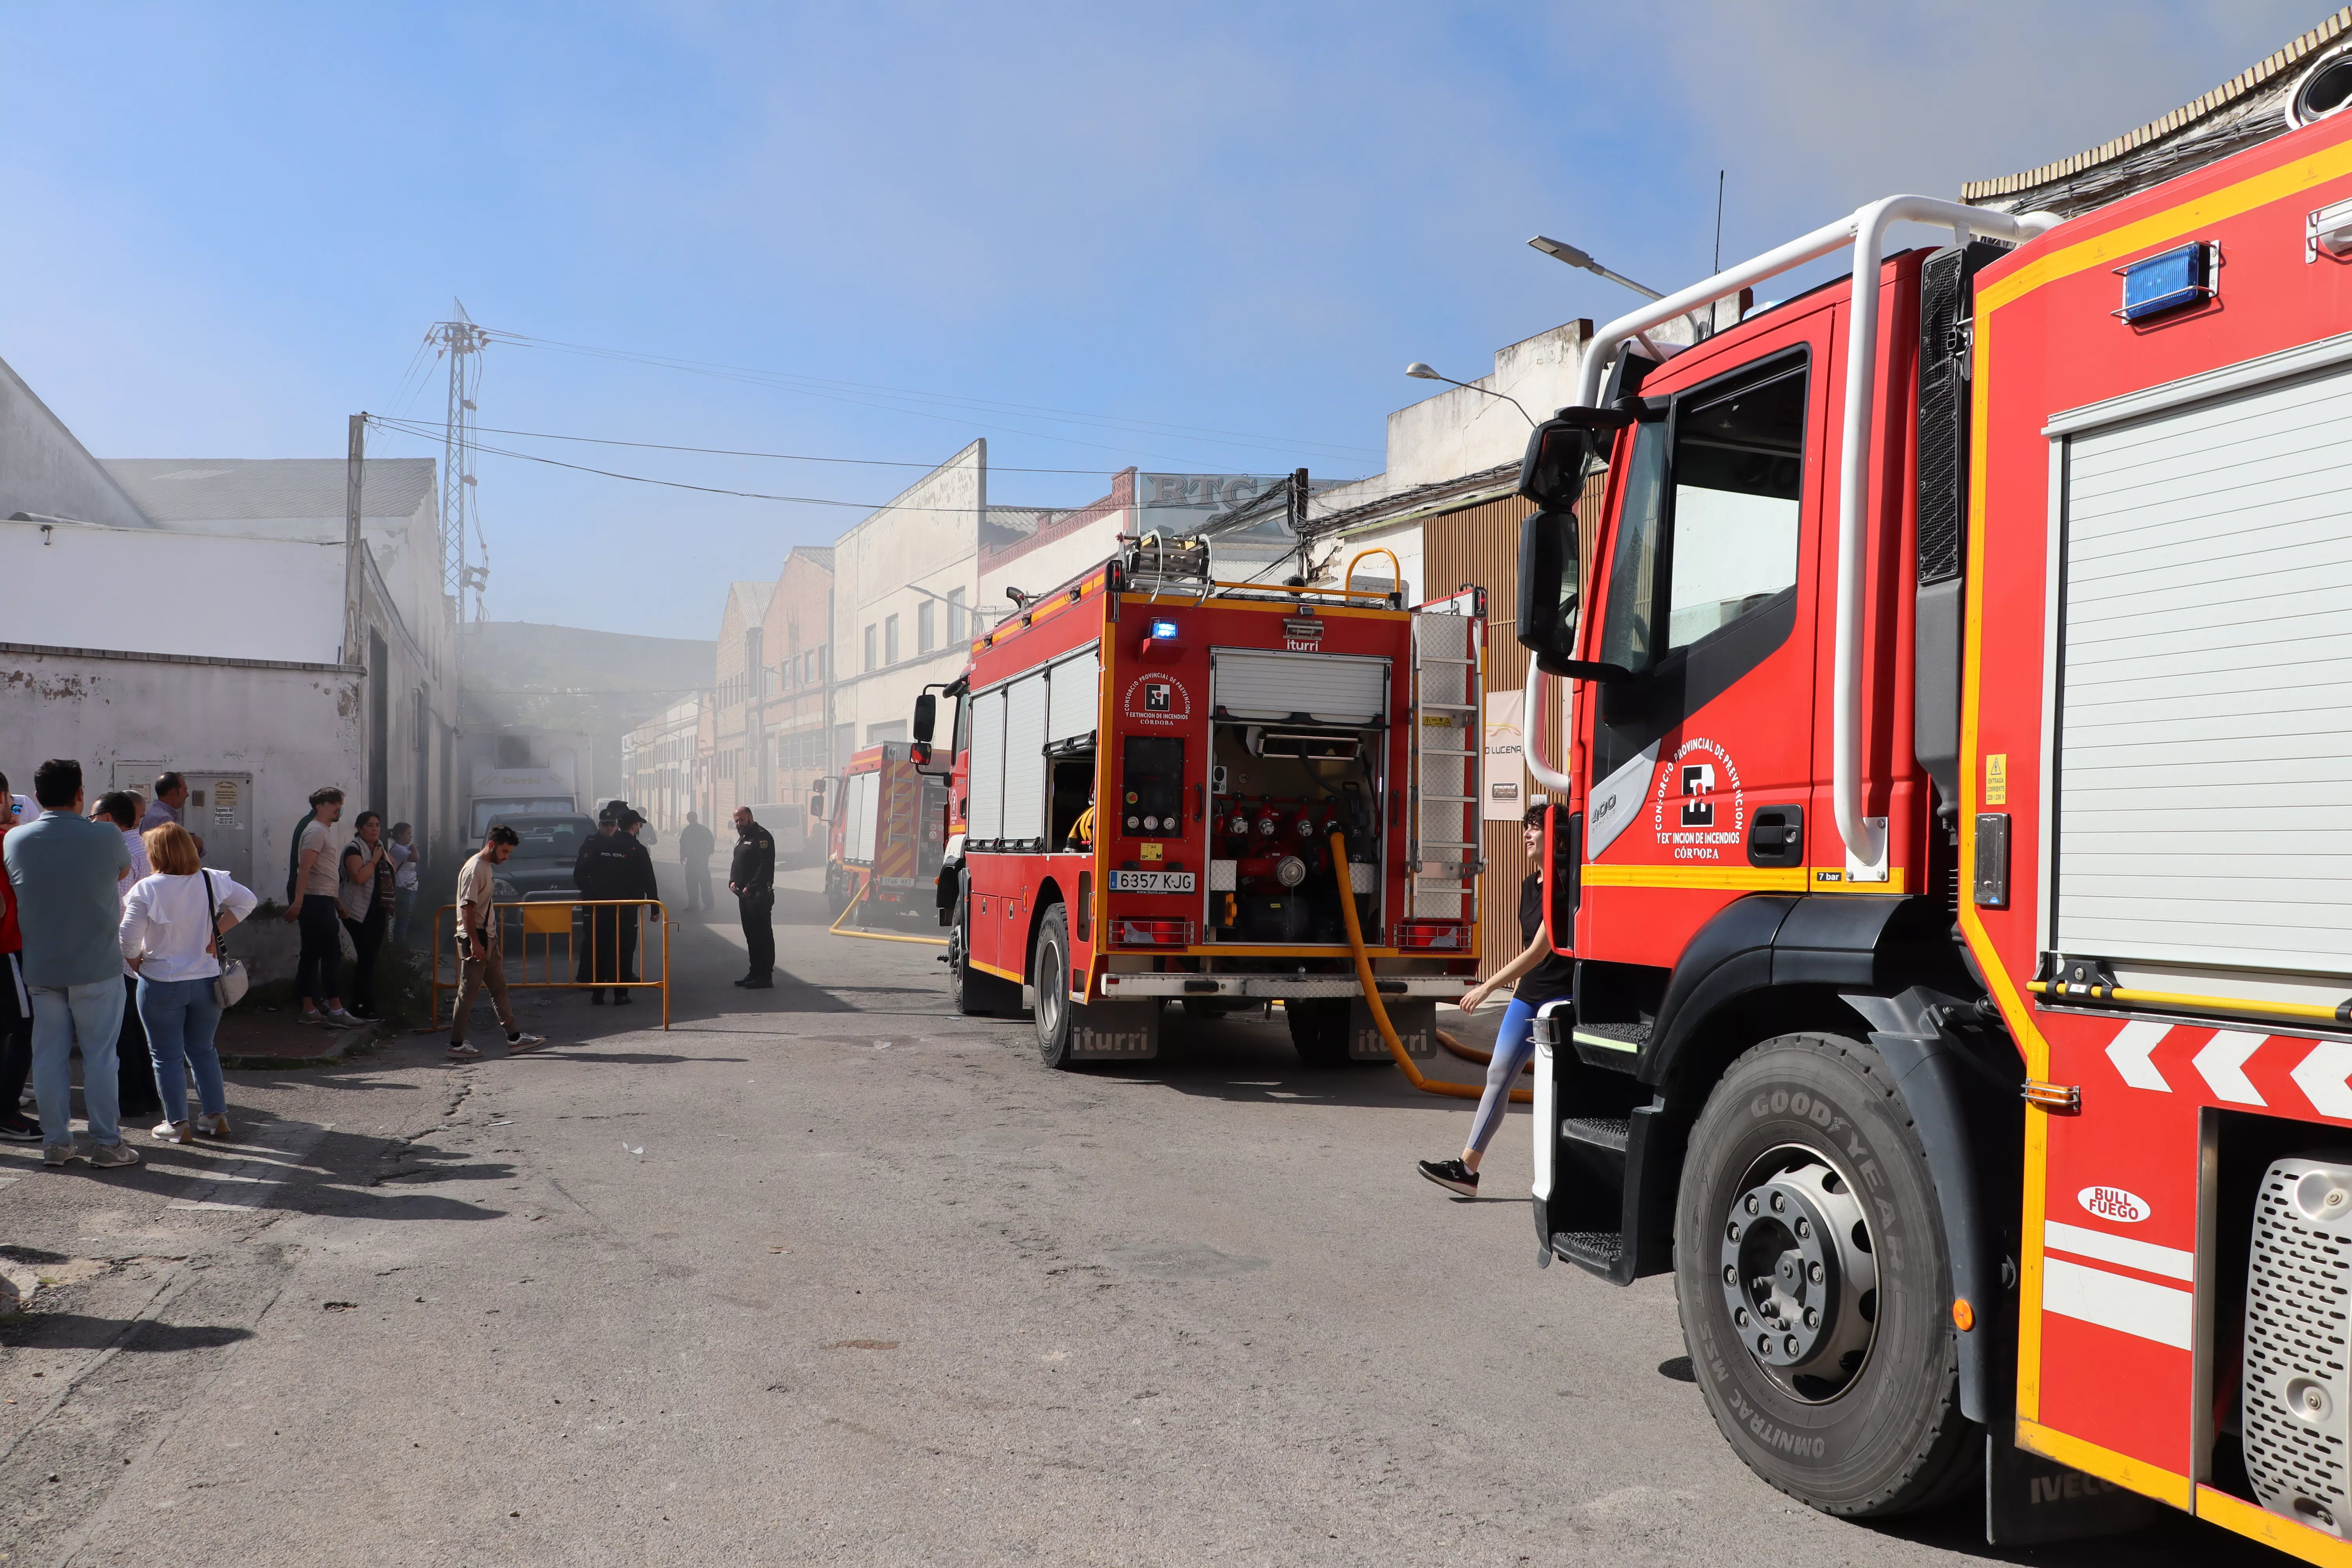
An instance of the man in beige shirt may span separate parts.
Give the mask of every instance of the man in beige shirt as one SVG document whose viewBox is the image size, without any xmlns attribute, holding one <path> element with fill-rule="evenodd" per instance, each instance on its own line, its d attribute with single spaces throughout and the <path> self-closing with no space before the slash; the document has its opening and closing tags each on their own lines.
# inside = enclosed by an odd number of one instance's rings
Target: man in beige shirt
<svg viewBox="0 0 2352 1568">
<path fill-rule="evenodd" d="M 499 823 L 488 829 L 482 849 L 464 863 L 457 882 L 457 941 L 462 971 L 454 1007 L 448 1056 L 457 1058 L 478 1058 L 480 1050 L 465 1041 L 466 1026 L 473 1003 L 486 987 L 505 1031 L 509 1052 L 529 1050 L 545 1043 L 544 1037 L 524 1032 L 515 1020 L 503 970 L 502 934 L 494 907 L 495 890 L 494 868 L 507 860 L 520 842 L 513 828 Z"/>
</svg>

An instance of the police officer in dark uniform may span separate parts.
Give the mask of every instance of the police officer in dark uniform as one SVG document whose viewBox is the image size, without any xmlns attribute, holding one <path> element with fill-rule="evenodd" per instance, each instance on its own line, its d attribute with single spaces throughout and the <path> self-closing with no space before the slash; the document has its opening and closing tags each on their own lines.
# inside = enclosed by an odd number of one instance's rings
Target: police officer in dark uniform
<svg viewBox="0 0 2352 1568">
<path fill-rule="evenodd" d="M 619 832 L 615 837 L 628 858 L 625 871 L 614 879 L 618 890 L 609 896 L 635 900 L 656 900 L 659 896 L 651 856 L 638 837 L 646 819 L 635 810 L 625 806 L 619 819 Z M 651 916 L 642 908 L 620 908 L 613 910 L 619 922 L 616 979 L 628 982 L 640 978 L 635 962 L 644 921 Z M 631 1005 L 633 998 L 628 990 L 614 989 L 614 1005 Z"/>
<path fill-rule="evenodd" d="M 620 832 L 620 815 L 608 806 L 599 816 L 597 834 L 584 841 L 575 861 L 574 883 L 583 900 L 604 900 L 634 897 L 636 885 L 631 851 L 642 858 L 646 851 Z M 621 963 L 621 930 L 625 923 L 629 927 L 631 950 L 635 944 L 635 921 L 621 918 L 628 912 L 614 906 L 603 905 L 590 909 L 586 943 L 579 955 L 575 980 L 592 984 L 591 1005 L 604 1005 L 606 984 L 627 976 Z M 628 1005 L 628 993 L 615 989 L 616 1004 Z"/>
<path fill-rule="evenodd" d="M 746 989 L 772 989 L 774 946 L 772 925 L 774 846 L 771 834 L 755 821 L 749 807 L 738 807 L 732 820 L 740 837 L 730 868 L 729 887 L 737 895 L 749 957 L 749 973 L 734 984 Z"/>
</svg>

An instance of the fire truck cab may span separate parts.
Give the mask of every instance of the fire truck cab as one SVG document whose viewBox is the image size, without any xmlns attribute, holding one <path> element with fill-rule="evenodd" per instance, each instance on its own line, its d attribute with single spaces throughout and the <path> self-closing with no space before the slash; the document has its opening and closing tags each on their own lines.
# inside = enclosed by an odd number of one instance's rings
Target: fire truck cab
<svg viewBox="0 0 2352 1568">
<path fill-rule="evenodd" d="M 1389 1058 L 1358 980 L 1349 914 L 1390 1017 L 1408 1053 L 1433 1055 L 1435 1005 L 1466 990 L 1478 954 L 1476 777 L 1483 603 L 1474 592 L 1412 613 L 1391 591 L 1217 578 L 1210 542 L 1150 538 L 1045 595 L 976 641 L 955 698 L 952 833 L 939 895 L 954 996 L 964 1014 L 1016 1015 L 1029 987 L 1041 1056 L 1049 1067 L 1155 1057 L 1163 1007 L 1180 1000 L 1195 1017 L 1282 1004 L 1297 1049 L 1313 1064 Z M 918 705 L 914 735 L 929 739 L 929 700 Z"/>
<path fill-rule="evenodd" d="M 2321 1563 L 2352 1555 L 2352 114 L 2282 124 L 2273 137 L 2066 220 L 1893 197 L 1603 329 L 1582 396 L 1530 441 L 1518 626 L 1538 658 L 1527 710 L 1568 713 L 1564 740 L 1529 740 L 1538 782 L 1554 789 L 1546 868 L 1552 939 L 1579 958 L 1576 998 L 1538 1026 L 1534 1213 L 1541 1263 L 1561 1258 L 1618 1282 L 1671 1270 L 1696 1379 L 1724 1435 L 1760 1476 L 1819 1510 L 1893 1514 L 1983 1482 L 1993 1538 L 2015 1542 L 2121 1526 L 2164 1502 Z M 1647 329 L 1832 250 L 1855 270 L 1658 361 L 1640 346 Z M 1897 218 L 1944 225 L 1953 244 L 1885 256 L 1880 237 Z"/>
</svg>

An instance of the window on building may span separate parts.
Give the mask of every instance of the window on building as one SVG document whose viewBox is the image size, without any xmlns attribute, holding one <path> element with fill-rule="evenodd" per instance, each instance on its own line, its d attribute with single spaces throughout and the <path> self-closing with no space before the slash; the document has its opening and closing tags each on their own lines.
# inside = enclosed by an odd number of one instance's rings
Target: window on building
<svg viewBox="0 0 2352 1568">
<path fill-rule="evenodd" d="M 971 637 L 966 603 L 966 590 L 960 586 L 950 590 L 948 595 L 947 634 L 950 644 L 961 644 L 969 641 Z"/>
<path fill-rule="evenodd" d="M 894 614 L 885 617 L 883 637 L 885 665 L 895 666 L 899 660 L 899 617 Z"/>
<path fill-rule="evenodd" d="M 928 598 L 919 603 L 918 610 L 918 653 L 929 654 L 936 645 L 935 626 L 935 602 Z"/>
<path fill-rule="evenodd" d="M 870 622 L 864 627 L 863 637 L 864 666 L 868 671 L 879 667 L 878 647 L 878 627 Z"/>
</svg>

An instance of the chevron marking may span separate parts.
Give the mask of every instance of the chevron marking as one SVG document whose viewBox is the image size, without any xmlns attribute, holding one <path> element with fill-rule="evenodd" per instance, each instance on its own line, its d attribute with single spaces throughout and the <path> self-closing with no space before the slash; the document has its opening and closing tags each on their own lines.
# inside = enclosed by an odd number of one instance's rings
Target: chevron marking
<svg viewBox="0 0 2352 1568">
<path fill-rule="evenodd" d="M 2152 1052 L 2170 1032 L 2172 1026 L 2151 1020 L 2135 1020 L 2126 1023 L 2106 1049 L 2106 1056 L 2127 1087 L 2158 1092 L 2170 1092 L 2170 1086 L 2150 1059 Z"/>
<path fill-rule="evenodd" d="M 2242 1070 L 2244 1065 L 2269 1037 L 2268 1034 L 2218 1030 L 2193 1059 L 2193 1065 L 2220 1100 L 2263 1107 L 2267 1104 Z"/>
<path fill-rule="evenodd" d="M 2319 1114 L 2340 1120 L 2352 1121 L 2352 1042 L 2323 1041 L 2315 1046 L 2290 1075 Z"/>
</svg>

